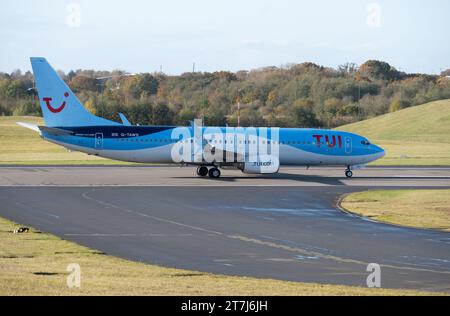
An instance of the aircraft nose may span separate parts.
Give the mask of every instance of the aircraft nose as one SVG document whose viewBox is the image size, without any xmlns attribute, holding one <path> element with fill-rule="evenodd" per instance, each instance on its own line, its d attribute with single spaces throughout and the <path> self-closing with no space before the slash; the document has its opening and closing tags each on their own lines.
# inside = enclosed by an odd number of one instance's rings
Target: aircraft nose
<svg viewBox="0 0 450 316">
<path fill-rule="evenodd" d="M 378 157 L 377 158 L 379 159 L 384 157 L 385 155 L 386 154 L 384 149 L 380 147 L 375 145 L 374 148 L 375 146 L 375 151 Z"/>
</svg>

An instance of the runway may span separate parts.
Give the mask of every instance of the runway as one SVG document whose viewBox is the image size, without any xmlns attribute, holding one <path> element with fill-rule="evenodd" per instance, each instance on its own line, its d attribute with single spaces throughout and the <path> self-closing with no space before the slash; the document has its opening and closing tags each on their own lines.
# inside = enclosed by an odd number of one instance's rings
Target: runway
<svg viewBox="0 0 450 316">
<path fill-rule="evenodd" d="M 355 179 L 344 179 L 342 169 L 319 169 L 283 168 L 281 174 L 270 176 L 248 176 L 236 171 L 223 170 L 223 178 L 216 180 L 197 178 L 194 168 L 160 167 L 0 167 L 0 216 L 19 222 L 119 257 L 171 267 L 233 275 L 251 276 L 296 281 L 366 286 L 368 262 L 381 264 L 381 286 L 388 288 L 402 288 L 450 292 L 450 233 L 404 228 L 374 222 L 344 213 L 336 208 L 336 202 L 342 194 L 374 188 L 450 187 L 450 168 L 372 168 L 355 171 Z"/>
<path fill-rule="evenodd" d="M 368 186 L 373 187 L 394 186 L 415 187 L 420 186 L 435 187 L 450 186 L 450 168 L 368 168 L 354 171 L 355 177 L 347 180 L 344 175 L 344 168 L 313 168 L 309 169 L 296 167 L 281 167 L 280 173 L 271 175 L 248 175 L 236 170 L 222 170 L 222 177 L 218 179 L 200 178 L 195 174 L 195 168 L 189 167 L 167 166 L 135 166 L 131 167 L 121 166 L 84 166 L 42 167 L 30 166 L 26 167 L 20 166 L 0 166 L 0 186 L 130 186 L 233 186 Z"/>
</svg>

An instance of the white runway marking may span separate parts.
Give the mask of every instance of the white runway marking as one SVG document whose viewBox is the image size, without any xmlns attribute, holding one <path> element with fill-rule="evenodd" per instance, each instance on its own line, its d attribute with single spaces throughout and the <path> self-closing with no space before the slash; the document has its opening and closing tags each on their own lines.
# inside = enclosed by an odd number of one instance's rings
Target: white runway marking
<svg viewBox="0 0 450 316">
<path fill-rule="evenodd" d="M 68 236 L 87 237 L 187 237 L 194 236 L 191 234 L 178 234 L 174 235 L 162 234 L 154 234 L 150 233 L 138 234 L 123 233 L 121 234 L 114 234 L 94 233 L 65 233 L 64 236 Z"/>
</svg>

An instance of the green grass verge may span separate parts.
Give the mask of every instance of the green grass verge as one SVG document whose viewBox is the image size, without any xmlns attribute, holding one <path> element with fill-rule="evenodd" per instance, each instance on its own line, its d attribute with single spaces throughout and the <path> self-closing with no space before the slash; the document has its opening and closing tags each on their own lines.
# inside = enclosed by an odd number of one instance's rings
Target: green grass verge
<svg viewBox="0 0 450 316">
<path fill-rule="evenodd" d="M 116 161 L 107 159 L 78 152 L 71 152 L 62 147 L 43 140 L 38 133 L 26 128 L 17 125 L 16 122 L 24 122 L 43 125 L 43 119 L 37 117 L 11 116 L 9 117 L 0 117 L 0 164 L 39 165 L 63 165 L 67 164 L 82 165 L 131 165 L 131 163 Z"/>
<path fill-rule="evenodd" d="M 431 190 L 413 189 L 411 190 L 378 190 L 363 192 L 352 193 L 344 197 L 340 204 L 345 210 L 379 221 L 399 225 L 420 228 L 435 229 L 450 232 L 450 189 L 435 189 Z"/>
<path fill-rule="evenodd" d="M 435 165 L 450 166 L 450 100 L 441 100 L 376 117 L 371 119 L 343 126 L 336 129 L 340 130 L 352 132 L 368 137 L 371 141 L 384 148 L 387 154 L 384 158 L 373 163 L 373 165 L 397 165 L 401 166 L 414 165 L 424 166 Z"/>
<path fill-rule="evenodd" d="M 19 226 L 11 221 L 0 218 L 0 295 L 270 295 L 417 295 L 447 295 L 443 293 L 430 293 L 407 290 L 373 289 L 359 287 L 293 282 L 264 279 L 218 275 L 200 272 L 169 268 L 129 261 L 103 254 L 99 252 L 33 229 L 29 233 L 15 234 L 11 232 Z M 68 288 L 66 281 L 69 274 L 66 269 L 70 263 L 79 263 L 81 270 L 81 288 Z"/>
</svg>

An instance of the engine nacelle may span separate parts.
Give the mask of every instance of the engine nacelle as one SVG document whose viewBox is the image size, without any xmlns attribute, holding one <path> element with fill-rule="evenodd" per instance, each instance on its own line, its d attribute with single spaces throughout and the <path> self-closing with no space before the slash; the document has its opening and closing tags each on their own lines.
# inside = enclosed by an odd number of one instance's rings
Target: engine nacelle
<svg viewBox="0 0 450 316">
<path fill-rule="evenodd" d="M 249 174 L 271 174 L 279 172 L 280 163 L 278 158 L 274 156 L 267 155 L 263 155 L 254 160 L 250 159 L 250 162 L 245 162 L 240 165 L 239 168 L 242 172 Z"/>
</svg>

